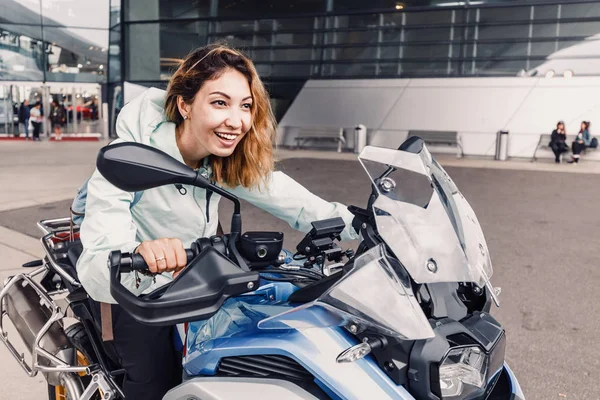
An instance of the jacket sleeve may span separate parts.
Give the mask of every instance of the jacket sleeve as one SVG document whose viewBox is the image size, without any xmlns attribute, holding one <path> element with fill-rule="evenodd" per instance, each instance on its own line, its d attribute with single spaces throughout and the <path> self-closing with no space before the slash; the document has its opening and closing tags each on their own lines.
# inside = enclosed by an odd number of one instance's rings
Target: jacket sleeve
<svg viewBox="0 0 600 400">
<path fill-rule="evenodd" d="M 583 140 L 585 145 L 588 146 L 590 145 L 591 141 L 591 135 L 589 131 L 588 130 L 584 130 L 583 135 Z"/>
<path fill-rule="evenodd" d="M 90 296 L 96 301 L 116 303 L 110 294 L 110 284 L 108 262 L 109 253 L 114 250 L 129 252 L 133 251 L 140 243 L 136 240 L 137 229 L 133 221 L 130 211 L 130 206 L 134 198 L 134 193 L 127 192 L 119 189 L 106 180 L 97 169 L 88 182 L 85 217 L 80 230 L 80 235 L 83 246 L 83 251 L 77 263 L 77 270 L 80 281 Z M 122 139 L 115 140 L 112 144 L 123 142 L 131 138 L 132 130 L 137 128 L 137 120 L 134 116 L 139 112 L 139 105 L 129 103 L 120 113 L 117 124 L 117 131 Z M 153 283 L 152 278 L 139 274 L 141 281 L 136 289 L 135 273 L 122 274 L 122 284 L 134 294 L 139 295 Z"/>
<path fill-rule="evenodd" d="M 350 240 L 357 239 L 358 235 L 351 226 L 354 217 L 342 203 L 328 202 L 313 194 L 297 182 L 282 172 L 273 172 L 269 178 L 268 184 L 260 189 L 250 189 L 239 186 L 231 190 L 232 193 L 256 206 L 285 221 L 293 228 L 302 232 L 309 232 L 312 228 L 311 222 L 324 219 L 339 217 L 344 219 L 346 227 L 342 233 L 342 240 Z"/>
</svg>

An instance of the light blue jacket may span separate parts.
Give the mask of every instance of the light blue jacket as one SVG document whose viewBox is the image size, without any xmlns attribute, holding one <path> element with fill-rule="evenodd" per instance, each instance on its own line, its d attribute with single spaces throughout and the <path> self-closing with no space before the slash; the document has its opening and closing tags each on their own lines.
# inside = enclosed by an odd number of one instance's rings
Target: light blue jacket
<svg viewBox="0 0 600 400">
<path fill-rule="evenodd" d="M 188 194 L 182 195 L 173 184 L 144 191 L 140 199 L 130 208 L 135 194 L 120 190 L 111 184 L 96 170 L 89 181 L 85 216 L 80 232 L 84 249 L 77 263 L 77 268 L 79 279 L 90 296 L 97 301 L 115 303 L 109 291 L 109 270 L 107 264 L 109 254 L 113 249 L 131 253 L 142 241 L 168 237 L 181 239 L 187 249 L 198 237 L 207 237 L 216 234 L 218 222 L 218 204 L 221 196 L 212 194 L 207 212 L 206 190 L 185 185 Z M 343 240 L 356 239 L 357 235 L 350 227 L 353 216 L 342 204 L 328 202 L 316 196 L 282 172 L 273 172 L 269 178 L 267 187 L 261 190 L 236 187 L 231 192 L 254 205 L 287 222 L 293 228 L 303 232 L 311 230 L 311 221 L 342 216 L 347 226 L 342 235 Z M 184 163 L 175 140 L 175 124 L 167 121 L 163 108 L 165 91 L 151 88 L 125 106 L 120 113 L 117 122 L 117 133 L 119 137 L 115 142 L 137 142 L 153 146 Z M 140 274 L 141 281 L 139 287 L 135 288 L 135 278 L 133 274 L 123 274 L 122 283 L 131 291 L 137 295 L 151 291 L 172 280 L 172 274 L 166 273 L 156 276 L 156 283 L 150 278 Z"/>
<path fill-rule="evenodd" d="M 586 129 L 582 130 L 584 131 L 578 133 L 577 138 L 579 141 L 579 139 L 584 141 L 585 146 L 589 146 L 592 138 L 590 132 Z"/>
</svg>

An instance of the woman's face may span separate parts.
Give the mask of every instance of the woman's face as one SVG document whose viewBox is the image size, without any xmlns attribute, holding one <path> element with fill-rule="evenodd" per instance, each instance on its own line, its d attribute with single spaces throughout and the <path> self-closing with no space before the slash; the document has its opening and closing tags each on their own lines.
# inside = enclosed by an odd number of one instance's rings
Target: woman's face
<svg viewBox="0 0 600 400">
<path fill-rule="evenodd" d="M 562 124 L 558 124 L 558 130 L 560 131 L 564 130 L 564 125 Z"/>
<path fill-rule="evenodd" d="M 582 122 L 581 125 L 581 130 L 585 130 L 586 128 L 586 124 Z"/>
<path fill-rule="evenodd" d="M 179 108 L 182 115 L 188 117 L 184 122 L 184 133 L 191 134 L 194 139 L 186 142 L 195 144 L 193 152 L 201 158 L 210 154 L 222 157 L 226 157 L 232 154 L 237 145 L 251 128 L 251 112 L 253 104 L 249 83 L 245 76 L 235 69 L 228 69 L 217 79 L 206 81 L 196 95 L 192 104 L 186 104 L 182 101 L 179 102 Z"/>
</svg>

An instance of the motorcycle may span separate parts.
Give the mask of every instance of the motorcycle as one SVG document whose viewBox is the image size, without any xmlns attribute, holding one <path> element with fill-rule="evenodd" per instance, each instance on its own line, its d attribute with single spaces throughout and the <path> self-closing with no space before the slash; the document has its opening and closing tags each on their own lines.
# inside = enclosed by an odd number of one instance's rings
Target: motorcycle
<svg viewBox="0 0 600 400">
<path fill-rule="evenodd" d="M 171 283 L 137 298 L 121 284 L 121 274 L 133 271 L 149 272 L 141 255 L 112 251 L 109 258 L 111 296 L 135 319 L 147 325 L 185 325 L 183 356 L 184 382 L 167 393 L 163 400 L 193 400 L 250 398 L 273 399 L 338 399 L 525 400 L 517 379 L 505 361 L 506 331 L 490 314 L 492 303 L 498 304 L 499 289 L 491 286 L 492 267 L 487 245 L 474 212 L 445 170 L 435 161 L 420 138 L 410 138 L 397 150 L 366 146 L 358 157 L 371 181 L 372 190 L 366 208 L 348 207 L 355 216 L 352 227 L 361 235 L 357 251 L 344 251 L 336 244 L 346 224 L 339 218 L 312 222 L 313 229 L 298 243 L 295 253 L 283 250 L 282 232 L 242 232 L 240 202 L 236 197 L 171 157 L 152 147 L 133 143 L 122 143 L 102 148 L 96 166 L 106 179 L 124 191 L 140 191 L 168 184 L 187 184 L 213 191 L 234 203 L 230 233 L 196 240 L 187 251 L 188 265 Z M 46 258 L 24 266 L 40 266 L 33 272 L 10 277 L 0 293 L 0 312 L 8 317 L 32 353 L 29 364 L 10 342 L 0 320 L 0 337 L 30 377 L 42 371 L 50 386 L 50 399 L 66 398 L 87 400 L 124 398 L 119 386 L 124 372 L 101 340 L 101 329 L 90 300 L 76 277 L 75 265 L 81 250 L 76 227 L 67 219 L 40 221 Z M 55 297 L 62 293 L 77 323 L 66 328 L 65 310 Z"/>
</svg>

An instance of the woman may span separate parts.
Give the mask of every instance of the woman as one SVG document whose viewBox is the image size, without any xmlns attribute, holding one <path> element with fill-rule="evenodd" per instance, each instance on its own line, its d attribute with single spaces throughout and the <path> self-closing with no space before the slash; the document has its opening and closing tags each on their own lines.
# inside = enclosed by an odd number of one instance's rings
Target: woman
<svg viewBox="0 0 600 400">
<path fill-rule="evenodd" d="M 272 141 L 275 130 L 275 123 L 267 93 L 251 61 L 238 52 L 224 46 L 214 45 L 196 50 L 186 58 L 171 79 L 166 92 L 152 88 L 124 107 L 119 115 L 117 124 L 118 142 L 131 141 L 154 146 L 202 173 L 240 197 L 284 220 L 297 230 L 308 232 L 311 228 L 310 221 L 340 216 L 345 220 L 347 227 L 342 234 L 345 239 L 356 238 L 356 233 L 349 229 L 353 216 L 343 205 L 322 200 L 282 173 L 273 171 Z M 158 272 L 155 284 L 152 277 L 130 274 L 121 280 L 137 296 L 167 283 L 187 264 L 184 249 L 199 237 L 209 237 L 217 232 L 219 195 L 208 196 L 202 188 L 185 187 L 181 192 L 173 185 L 146 190 L 132 207 L 134 194 L 122 191 L 107 182 L 96 170 L 88 183 L 86 215 L 81 227 L 81 238 L 84 250 L 77 264 L 79 279 L 89 294 L 97 302 L 113 303 L 111 307 L 115 350 L 128 374 L 123 388 L 128 400 L 145 399 L 161 399 L 165 392 L 180 382 L 180 365 L 171 344 L 172 328 L 144 326 L 136 322 L 115 303 L 109 292 L 109 277 L 106 265 L 108 255 L 112 250 L 135 251 L 143 256 L 152 272 Z"/>
<path fill-rule="evenodd" d="M 587 147 L 589 147 L 592 139 L 589 131 L 590 123 L 589 121 L 582 121 L 581 123 L 580 130 L 575 140 L 572 144 L 572 151 L 573 153 L 572 158 L 568 163 L 578 163 L 579 161 L 581 152 Z"/>
<path fill-rule="evenodd" d="M 550 146 L 552 150 L 555 155 L 555 162 L 560 164 L 560 155 L 563 153 L 568 151 L 568 146 L 566 143 L 566 133 L 564 123 L 562 120 L 557 123 L 557 128 L 552 132 Z"/>
<path fill-rule="evenodd" d="M 33 141 L 40 141 L 40 137 L 39 137 L 41 126 L 43 122 L 43 118 L 41 114 L 41 103 L 37 102 L 31 110 L 30 114 L 31 120 L 33 127 Z"/>
<path fill-rule="evenodd" d="M 66 120 L 66 114 L 63 106 L 54 99 L 51 104 L 50 115 L 50 120 L 52 128 L 54 132 L 54 139 L 58 141 L 62 139 L 62 128 Z"/>
</svg>

